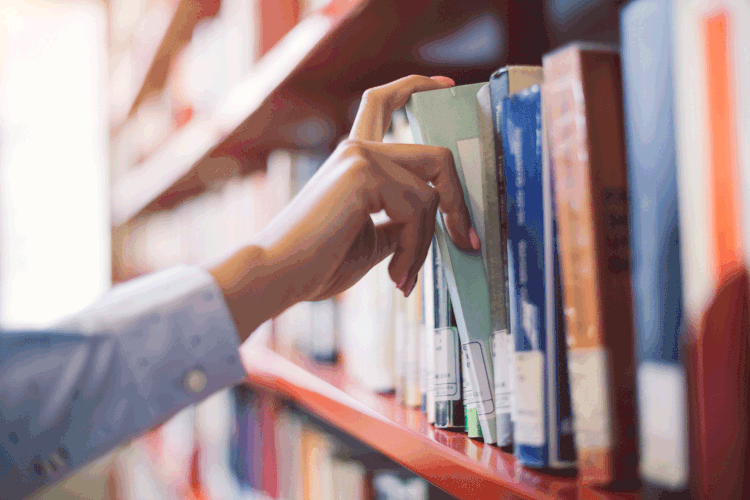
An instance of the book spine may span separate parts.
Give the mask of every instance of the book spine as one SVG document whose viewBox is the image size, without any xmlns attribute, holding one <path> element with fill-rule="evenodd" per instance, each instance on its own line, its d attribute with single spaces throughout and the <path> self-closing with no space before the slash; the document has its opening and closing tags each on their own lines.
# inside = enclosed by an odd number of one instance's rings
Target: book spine
<svg viewBox="0 0 750 500">
<path fill-rule="evenodd" d="M 489 299 L 486 273 L 480 251 L 464 250 L 457 247 L 446 230 L 441 213 L 437 215 L 436 236 L 439 242 L 463 351 L 472 360 L 468 371 L 475 394 L 479 394 L 475 404 L 485 442 L 496 443 L 496 430 L 494 396 L 492 385 L 494 379 L 491 354 L 491 333 Z M 406 108 L 413 131 L 415 140 L 422 138 L 425 144 L 449 147 L 453 155 L 456 171 L 461 182 L 465 201 L 470 199 L 463 168 L 464 163 L 470 168 L 480 161 L 476 99 L 481 83 L 414 94 L 407 103 Z M 469 207 L 472 225 L 476 225 L 474 215 Z M 436 113 L 442 118 L 437 122 L 432 115 Z"/>
<path fill-rule="evenodd" d="M 560 372 L 567 378 L 565 367 L 560 367 L 559 357 L 558 332 L 562 328 L 555 310 L 556 301 L 554 253 L 555 248 L 551 192 L 551 180 L 543 167 L 543 140 L 540 90 L 537 85 L 503 100 L 503 144 L 506 168 L 507 190 L 509 257 L 514 262 L 508 273 L 513 273 L 516 314 L 518 321 L 515 339 L 516 420 L 514 430 L 514 452 L 520 463 L 527 466 L 561 468 L 570 466 L 570 450 L 560 448 L 561 437 L 570 434 L 570 417 L 559 411 L 567 405 L 560 400 L 569 398 L 568 393 L 561 393 L 559 384 Z"/>
<path fill-rule="evenodd" d="M 514 431 L 515 409 L 515 348 L 514 333 L 517 328 L 515 295 L 510 292 L 515 289 L 514 277 L 510 271 L 512 266 L 509 253 L 507 197 L 506 188 L 505 156 L 503 146 L 503 119 L 502 114 L 504 98 L 508 97 L 510 84 L 510 68 L 503 68 L 492 75 L 490 81 L 491 116 L 494 136 L 499 218 L 499 231 L 501 242 L 500 257 L 504 280 L 505 307 L 507 312 L 507 329 L 493 330 L 494 355 L 498 360 L 495 364 L 496 403 L 498 424 L 498 445 L 503 446 L 512 445 Z"/>
<path fill-rule="evenodd" d="M 420 408 L 422 401 L 422 395 L 420 389 L 420 360 L 421 342 L 423 338 L 423 327 L 421 323 L 422 307 L 422 290 L 421 286 L 415 286 L 414 292 L 410 296 L 405 299 L 406 305 L 405 346 L 406 350 L 405 381 L 405 405 L 412 408 Z M 420 271 L 418 277 L 423 279 Z"/>
<path fill-rule="evenodd" d="M 426 414 L 428 423 L 435 424 L 435 304 L 435 286 L 433 256 L 436 251 L 434 240 L 430 247 L 422 270 L 423 274 L 422 286 L 423 290 L 423 306 L 422 325 L 424 338 L 422 343 L 423 361 L 423 410 Z"/>
<path fill-rule="evenodd" d="M 481 178 L 478 183 L 481 187 L 481 211 L 483 223 L 479 234 L 482 246 L 482 254 L 487 272 L 490 303 L 490 317 L 492 333 L 492 347 L 496 420 L 498 446 L 508 446 L 512 444 L 512 423 L 510 414 L 508 377 L 510 368 L 508 361 L 509 334 L 506 268 L 507 264 L 506 245 L 506 238 L 501 226 L 502 212 L 505 208 L 504 173 L 499 180 L 498 170 L 490 86 L 486 83 L 477 95 L 477 110 L 480 128 L 480 142 L 482 153 L 482 163 Z"/>
<path fill-rule="evenodd" d="M 441 258 L 437 246 L 437 240 L 433 239 L 432 259 L 434 282 L 434 355 L 435 427 L 446 429 L 464 429 L 465 421 L 465 416 L 462 398 L 462 378 L 458 332 L 455 328 L 448 289 Z"/>
<path fill-rule="evenodd" d="M 631 259 L 633 286 L 633 311 L 636 346 L 640 467 L 644 499 L 668 498 L 689 499 L 688 421 L 686 368 L 682 345 L 682 287 L 680 255 L 680 239 L 676 166 L 677 161 L 673 85 L 672 1 L 667 0 L 632 1 L 621 12 L 621 30 L 625 127 L 628 165 Z M 657 56 L 660 63 L 656 69 L 642 65 L 643 58 Z"/>
<path fill-rule="evenodd" d="M 680 2 L 673 10 L 674 44 L 677 147 L 677 174 L 684 309 L 684 319 L 688 329 L 688 383 L 693 422 L 690 479 L 694 481 L 696 498 L 750 498 L 750 465 L 747 417 L 750 372 L 747 256 L 750 249 L 746 193 L 749 171 L 747 154 L 747 90 L 750 85 L 750 70 L 745 52 L 750 44 L 750 6 L 746 1 L 730 0 L 713 1 Z"/>
<path fill-rule="evenodd" d="M 619 55 L 614 51 L 573 44 L 544 57 L 544 99 L 550 134 L 564 286 L 563 290 L 568 350 L 568 366 L 571 379 L 576 445 L 582 483 L 606 485 L 618 481 L 633 481 L 636 476 L 635 416 L 633 408 L 634 378 L 627 208 L 627 174 L 624 154 Z"/>
<path fill-rule="evenodd" d="M 474 439 L 483 439 L 483 436 L 477 409 L 477 396 L 473 388 L 469 370 L 471 362 L 468 354 L 461 345 L 459 352 L 463 386 L 462 390 L 465 421 L 465 426 L 464 430 L 469 438 Z"/>
</svg>

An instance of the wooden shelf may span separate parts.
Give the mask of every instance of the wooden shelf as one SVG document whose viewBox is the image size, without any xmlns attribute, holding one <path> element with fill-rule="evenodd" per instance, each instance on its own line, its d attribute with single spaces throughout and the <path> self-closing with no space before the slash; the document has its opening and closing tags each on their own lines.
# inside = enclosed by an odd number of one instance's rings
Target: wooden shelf
<svg viewBox="0 0 750 500">
<path fill-rule="evenodd" d="M 395 402 L 394 397 L 372 393 L 359 386 L 348 377 L 342 367 L 318 365 L 297 355 L 283 356 L 266 347 L 255 345 L 242 349 L 243 364 L 248 374 L 247 383 L 273 392 L 296 403 L 322 419 L 419 475 L 457 498 L 475 499 L 479 498 L 528 499 L 639 500 L 640 492 L 613 493 L 582 487 L 574 477 L 565 477 L 524 468 L 517 464 L 513 456 L 494 446 L 468 439 L 465 434 L 440 430 L 428 424 L 421 411 L 403 407 Z"/>
<path fill-rule="evenodd" d="M 358 100 L 364 90 L 412 73 L 452 76 L 459 84 L 486 81 L 490 72 L 505 63 L 538 63 L 547 47 L 541 6 L 536 10 L 508 0 L 478 0 L 468 5 L 459 5 L 449 0 L 334 0 L 327 9 L 306 19 L 265 56 L 247 80 L 234 88 L 214 115 L 190 124 L 177 132 L 151 157 L 114 186 L 112 204 L 114 225 L 119 226 L 139 214 L 169 208 L 234 174 L 222 166 L 221 157 L 237 159 L 224 164 L 241 164 L 241 174 L 264 168 L 267 155 L 274 148 L 330 150 L 351 124 Z M 446 58 L 443 62 L 426 57 L 420 49 L 456 36 L 482 19 L 491 19 L 497 26 L 499 47 L 483 61 Z M 300 134 L 298 127 L 312 123 L 324 133 L 311 143 Z M 535 43 L 513 44 L 508 42 L 517 39 L 539 40 Z M 512 17 L 515 23 L 505 22 Z"/>
</svg>

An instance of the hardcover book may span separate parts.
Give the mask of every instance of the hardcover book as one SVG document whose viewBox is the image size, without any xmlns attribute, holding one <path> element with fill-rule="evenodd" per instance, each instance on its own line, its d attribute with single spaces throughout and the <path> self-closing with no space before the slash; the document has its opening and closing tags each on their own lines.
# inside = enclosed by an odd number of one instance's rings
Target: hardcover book
<svg viewBox="0 0 750 500">
<path fill-rule="evenodd" d="M 617 50 L 601 45 L 572 43 L 543 57 L 544 76 L 543 99 L 548 127 L 554 179 L 568 354 L 576 447 L 580 477 L 584 484 L 632 483 L 636 481 L 637 458 L 635 436 L 634 366 L 629 247 L 627 177 L 624 141 L 620 60 Z"/>
<path fill-rule="evenodd" d="M 540 86 L 536 85 L 503 100 L 503 147 L 505 156 L 506 190 L 508 222 L 509 273 L 514 284 L 510 291 L 516 311 L 515 360 L 516 418 L 514 424 L 514 453 L 521 464 L 532 467 L 569 468 L 574 464 L 575 456 L 573 441 L 564 334 L 552 183 L 542 119 Z"/>
<path fill-rule="evenodd" d="M 469 374 L 472 387 L 476 396 L 476 409 L 485 442 L 496 443 L 496 431 L 494 393 L 494 376 L 490 352 L 491 342 L 490 310 L 487 277 L 480 251 L 458 249 L 446 231 L 440 212 L 437 219 L 436 232 L 463 350 L 470 360 Z M 464 169 L 476 170 L 481 168 L 480 137 L 476 104 L 477 93 L 483 84 L 474 84 L 412 94 L 406 108 L 415 142 L 449 148 L 453 154 L 454 162 L 474 226 L 477 218 L 472 212 Z"/>
<path fill-rule="evenodd" d="M 676 157 L 674 77 L 673 2 L 669 0 L 637 0 L 621 10 L 621 47 L 625 125 L 628 167 L 631 262 L 638 404 L 640 475 L 644 483 L 642 493 L 644 500 L 667 498 L 676 500 L 689 498 L 688 410 L 684 332 L 682 320 L 682 291 Z M 654 56 L 661 62 L 655 66 L 643 63 Z"/>
<path fill-rule="evenodd" d="M 463 388 L 460 355 L 460 344 L 457 330 L 454 325 L 454 321 L 447 284 L 442 263 L 435 239 L 433 239 L 432 261 L 433 267 L 434 291 L 434 370 L 435 427 L 446 429 L 464 429 L 465 423 L 465 415 L 462 392 Z"/>
<path fill-rule="evenodd" d="M 511 445 L 513 436 L 514 376 L 513 364 L 515 356 L 512 325 L 514 317 L 510 303 L 508 287 L 507 217 L 504 156 L 502 140 L 502 102 L 504 98 L 523 89 L 542 82 L 542 68 L 538 66 L 509 66 L 500 69 L 491 76 L 489 86 L 489 111 L 486 104 L 482 104 L 479 109 L 480 122 L 488 118 L 491 129 L 494 155 L 492 159 L 493 168 L 485 168 L 482 182 L 484 199 L 490 216 L 485 217 L 485 238 L 483 242 L 483 250 L 490 288 L 490 301 L 493 338 L 493 365 L 495 377 L 496 412 L 499 447 Z"/>
<path fill-rule="evenodd" d="M 688 381 L 693 429 L 690 477 L 696 485 L 695 498 L 750 498 L 750 457 L 748 453 L 748 397 L 750 390 L 748 296 L 748 253 L 750 249 L 750 200 L 747 194 L 750 187 L 750 147 L 747 139 L 750 133 L 750 61 L 746 55 L 750 43 L 750 4 L 743 0 L 684 0 L 674 5 L 675 114 L 677 118 L 677 176 L 684 307 L 684 317 L 688 330 Z"/>
</svg>

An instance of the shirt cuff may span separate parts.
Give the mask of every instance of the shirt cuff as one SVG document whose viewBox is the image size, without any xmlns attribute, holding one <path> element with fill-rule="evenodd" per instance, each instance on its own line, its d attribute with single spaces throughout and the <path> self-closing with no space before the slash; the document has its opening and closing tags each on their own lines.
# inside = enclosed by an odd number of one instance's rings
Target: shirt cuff
<svg viewBox="0 0 750 500">
<path fill-rule="evenodd" d="M 75 316 L 66 325 L 84 333 L 109 333 L 118 339 L 126 362 L 132 370 L 139 395 L 147 402 L 151 420 L 161 421 L 188 405 L 199 401 L 214 392 L 242 380 L 245 375 L 239 357 L 239 338 L 233 318 L 213 277 L 203 269 L 189 266 L 178 266 L 118 285 L 92 307 Z"/>
</svg>

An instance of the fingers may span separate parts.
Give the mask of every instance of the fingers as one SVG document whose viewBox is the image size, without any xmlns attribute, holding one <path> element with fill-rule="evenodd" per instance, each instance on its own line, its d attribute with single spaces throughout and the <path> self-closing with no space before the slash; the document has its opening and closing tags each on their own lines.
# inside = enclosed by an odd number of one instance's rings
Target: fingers
<svg viewBox="0 0 750 500">
<path fill-rule="evenodd" d="M 377 239 L 375 260 L 380 261 L 386 254 L 394 253 L 389 265 L 389 274 L 396 285 L 406 294 L 410 293 L 416 282 L 417 274 L 423 263 L 433 234 L 436 214 L 439 202 L 439 196 L 436 190 L 413 173 L 385 160 L 371 165 L 373 176 L 380 179 L 375 188 L 369 192 L 368 210 L 372 213 L 384 210 L 391 220 L 376 227 Z"/>
<path fill-rule="evenodd" d="M 443 212 L 446 228 L 452 239 L 458 247 L 467 250 L 471 249 L 478 250 L 480 247 L 478 235 L 472 227 L 470 215 L 464 199 L 463 192 L 450 149 L 433 146 L 406 144 L 387 144 L 375 142 L 361 142 L 362 147 L 366 148 L 376 162 L 391 162 L 411 172 L 426 182 L 430 182 L 438 193 L 440 199 L 439 208 Z"/>
<path fill-rule="evenodd" d="M 389 126 L 392 113 L 397 109 L 405 105 L 411 95 L 416 92 L 448 88 L 456 84 L 449 77 L 430 77 L 411 75 L 384 85 L 367 90 L 364 94 L 350 134 L 350 138 L 371 141 L 382 141 L 383 137 Z"/>
</svg>

